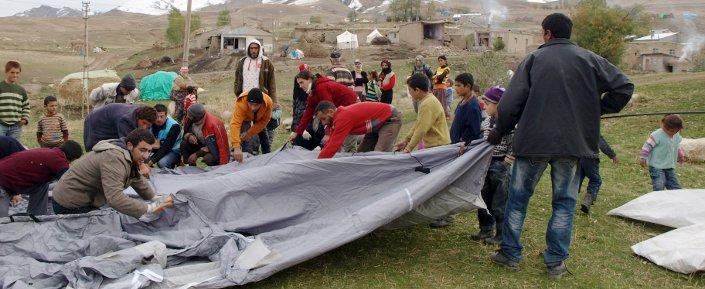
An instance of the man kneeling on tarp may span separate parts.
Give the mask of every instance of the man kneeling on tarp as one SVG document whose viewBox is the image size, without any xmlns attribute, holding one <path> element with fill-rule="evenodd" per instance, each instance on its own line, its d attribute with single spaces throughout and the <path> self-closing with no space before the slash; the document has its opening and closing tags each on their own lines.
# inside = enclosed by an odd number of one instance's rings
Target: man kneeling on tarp
<svg viewBox="0 0 705 289">
<path fill-rule="evenodd" d="M 59 179 L 69 168 L 69 163 L 79 158 L 84 151 L 77 142 L 69 140 L 57 148 L 40 148 L 20 151 L 12 154 L 0 160 L 0 217 L 8 217 L 9 205 L 15 206 L 23 200 L 21 195 L 29 195 L 29 202 L 26 212 L 33 215 L 47 215 L 47 208 L 49 184 L 52 180 Z"/>
<path fill-rule="evenodd" d="M 72 165 L 70 170 L 61 177 L 53 191 L 53 209 L 56 214 L 80 214 L 95 210 L 106 204 L 121 213 L 137 218 L 150 219 L 165 209 L 173 205 L 173 196 L 163 197 L 155 196 L 155 192 L 144 177 L 140 174 L 138 165 L 148 159 L 152 146 L 156 140 L 152 133 L 146 129 L 138 128 L 129 133 L 125 138 L 101 141 L 93 147 L 92 151 Z M 143 199 L 155 201 L 150 204 L 129 197 L 122 191 L 130 185 Z"/>
<path fill-rule="evenodd" d="M 384 151 L 391 152 L 395 141 L 401 127 L 401 113 L 390 104 L 375 102 L 370 102 L 356 103 L 345 107 L 341 106 L 336 108 L 335 104 L 329 101 L 321 101 L 316 108 L 316 117 L 323 123 L 331 127 L 331 137 L 319 154 L 320 159 L 333 157 L 343 144 L 348 135 L 365 135 L 363 140 L 358 149 L 358 152 L 377 151 Z"/>
</svg>

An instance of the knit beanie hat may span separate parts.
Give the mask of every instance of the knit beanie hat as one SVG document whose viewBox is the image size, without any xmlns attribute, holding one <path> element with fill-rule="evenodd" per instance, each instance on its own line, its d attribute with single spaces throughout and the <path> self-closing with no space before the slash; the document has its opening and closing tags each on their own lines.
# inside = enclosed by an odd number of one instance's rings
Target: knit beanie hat
<svg viewBox="0 0 705 289">
<path fill-rule="evenodd" d="M 500 100 L 505 90 L 503 87 L 499 86 L 493 86 L 486 90 L 483 96 L 483 98 L 487 101 L 495 104 L 499 103 Z"/>
<path fill-rule="evenodd" d="M 131 75 L 127 74 L 122 78 L 122 79 L 119 85 L 124 88 L 128 91 L 131 91 L 135 89 L 136 87 L 136 83 L 134 79 Z"/>
<path fill-rule="evenodd" d="M 205 108 L 203 104 L 197 103 L 195 103 L 188 108 L 188 115 L 192 117 L 193 121 L 197 121 L 203 118 L 205 114 Z"/>
<path fill-rule="evenodd" d="M 264 103 L 263 95 L 260 89 L 256 88 L 252 88 L 248 93 L 247 97 L 247 101 L 250 103 L 260 104 Z"/>
</svg>

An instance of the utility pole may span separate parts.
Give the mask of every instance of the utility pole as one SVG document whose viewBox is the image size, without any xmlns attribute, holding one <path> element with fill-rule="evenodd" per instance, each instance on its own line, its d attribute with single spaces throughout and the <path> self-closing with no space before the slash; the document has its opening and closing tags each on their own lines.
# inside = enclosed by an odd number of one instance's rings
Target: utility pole
<svg viewBox="0 0 705 289">
<path fill-rule="evenodd" d="M 82 118 L 85 118 L 86 112 L 88 108 L 88 85 L 89 80 L 87 58 L 88 49 L 87 34 L 87 25 L 90 1 L 82 1 L 82 6 L 84 14 L 83 18 L 84 20 L 84 34 L 83 57 L 83 72 L 82 76 L 83 86 L 82 114 Z"/>
<path fill-rule="evenodd" d="M 187 5 L 187 12 L 185 20 L 184 34 L 183 41 L 183 48 L 182 65 L 181 69 L 188 71 L 189 46 L 190 31 L 191 19 L 191 13 L 192 1 L 188 0 Z"/>
</svg>

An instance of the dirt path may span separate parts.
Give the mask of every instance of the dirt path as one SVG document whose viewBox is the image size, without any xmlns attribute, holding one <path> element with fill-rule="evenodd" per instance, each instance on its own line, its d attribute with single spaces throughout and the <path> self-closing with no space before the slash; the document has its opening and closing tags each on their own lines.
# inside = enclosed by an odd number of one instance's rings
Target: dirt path
<svg viewBox="0 0 705 289">
<path fill-rule="evenodd" d="M 97 55 L 94 61 L 89 64 L 89 70 L 112 69 L 117 65 L 120 60 L 120 56 L 112 53 L 105 52 Z"/>
</svg>

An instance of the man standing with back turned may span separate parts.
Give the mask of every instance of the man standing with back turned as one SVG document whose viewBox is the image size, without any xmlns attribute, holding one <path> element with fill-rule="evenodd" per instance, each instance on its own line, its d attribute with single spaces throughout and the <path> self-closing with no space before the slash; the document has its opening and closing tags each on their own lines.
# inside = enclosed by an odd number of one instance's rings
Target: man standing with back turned
<svg viewBox="0 0 705 289">
<path fill-rule="evenodd" d="M 579 158 L 592 156 L 597 153 L 600 130 L 600 115 L 619 112 L 630 100 L 634 87 L 630 80 L 616 67 L 600 56 L 579 47 L 570 41 L 572 22 L 566 15 L 555 13 L 546 17 L 542 23 L 544 44 L 525 58 L 520 64 L 499 104 L 496 127 L 488 134 L 488 142 L 496 145 L 501 141 L 501 137 L 517 127 L 514 137 L 514 148 L 516 159 L 512 168 L 509 193 L 506 208 L 500 249 L 489 258 L 495 263 L 516 271 L 522 256 L 522 246 L 520 240 L 529 200 L 546 167 L 550 165 L 553 188 L 552 201 L 552 213 L 546 233 L 547 248 L 543 254 L 549 278 L 557 280 L 568 272 L 564 262 L 568 257 L 578 189 L 576 174 Z"/>
</svg>

